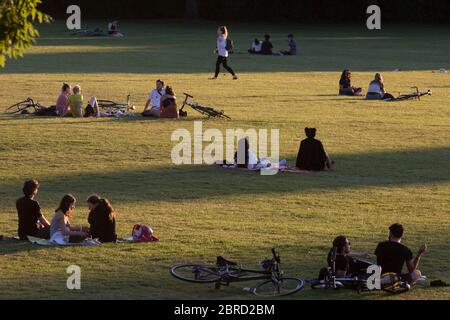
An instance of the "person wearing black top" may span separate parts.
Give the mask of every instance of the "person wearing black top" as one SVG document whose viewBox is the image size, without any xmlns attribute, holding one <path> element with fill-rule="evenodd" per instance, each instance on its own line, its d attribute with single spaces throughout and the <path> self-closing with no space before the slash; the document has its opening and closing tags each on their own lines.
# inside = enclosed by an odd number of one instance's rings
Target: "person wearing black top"
<svg viewBox="0 0 450 320">
<path fill-rule="evenodd" d="M 370 255 L 366 253 L 351 253 L 351 243 L 347 237 L 343 236 L 338 236 L 333 242 L 333 248 L 329 252 L 327 259 L 328 266 L 335 270 L 335 276 L 338 278 L 343 278 L 351 275 L 364 273 L 371 264 L 357 259 L 362 258 L 366 258 Z M 334 251 L 337 254 L 334 258 Z"/>
<path fill-rule="evenodd" d="M 320 141 L 315 139 L 316 134 L 317 130 L 314 128 L 305 128 L 305 133 L 308 139 L 302 140 L 296 162 L 296 167 L 301 170 L 314 171 L 334 170 L 334 162 L 330 160 L 327 154 L 324 149 L 323 145 Z"/>
<path fill-rule="evenodd" d="M 352 74 L 350 70 L 346 69 L 342 73 L 339 83 L 339 95 L 356 96 L 362 96 L 362 88 L 357 88 L 353 87 L 351 82 Z"/>
<path fill-rule="evenodd" d="M 27 236 L 31 236 L 44 239 L 50 239 L 50 224 L 43 214 L 41 213 L 41 209 L 39 203 L 35 199 L 39 189 L 39 182 L 35 180 L 29 180 L 24 183 L 23 189 L 24 197 L 17 200 L 16 205 L 18 216 L 18 235 L 21 240 L 27 240 Z"/>
<path fill-rule="evenodd" d="M 262 44 L 260 54 L 265 55 L 272 55 L 272 49 L 274 48 L 273 45 L 270 41 L 270 35 L 266 34 L 264 37 L 265 39 Z"/>
<path fill-rule="evenodd" d="M 101 243 L 115 242 L 117 241 L 117 237 L 115 229 L 116 227 L 115 212 L 111 205 L 107 199 L 103 199 L 96 195 L 90 196 L 87 201 L 87 205 L 90 212 L 88 217 L 88 221 L 90 225 L 90 233 L 93 239 L 98 239 Z"/>
<path fill-rule="evenodd" d="M 394 273 L 401 276 L 402 279 L 411 285 L 417 282 L 422 275 L 418 268 L 422 254 L 426 252 L 428 248 L 426 244 L 421 246 L 415 259 L 410 249 L 401 243 L 404 232 L 404 227 L 400 224 L 394 224 L 389 228 L 390 232 L 388 241 L 382 242 L 378 245 L 375 251 L 375 255 L 377 256 L 377 263 L 382 269 L 382 274 L 390 273 Z M 402 274 L 403 267 L 406 263 L 408 273 Z"/>
</svg>

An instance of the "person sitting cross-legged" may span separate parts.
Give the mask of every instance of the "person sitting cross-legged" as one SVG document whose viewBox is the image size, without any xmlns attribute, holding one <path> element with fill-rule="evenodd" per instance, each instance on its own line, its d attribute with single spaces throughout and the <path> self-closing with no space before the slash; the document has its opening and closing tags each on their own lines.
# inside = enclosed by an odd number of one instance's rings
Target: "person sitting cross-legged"
<svg viewBox="0 0 450 320">
<path fill-rule="evenodd" d="M 394 273 L 398 275 L 409 285 L 414 285 L 422 276 L 422 272 L 418 269 L 421 257 L 428 249 L 427 245 L 423 244 L 419 249 L 417 254 L 414 258 L 410 249 L 401 243 L 404 233 L 404 229 L 402 225 L 397 223 L 389 227 L 389 240 L 378 244 L 374 254 L 377 256 L 377 263 L 381 268 L 383 274 L 390 273 Z M 402 273 L 403 267 L 406 263 L 408 273 Z"/>
<path fill-rule="evenodd" d="M 305 133 L 308 139 L 302 140 L 296 162 L 296 167 L 301 170 L 312 171 L 318 171 L 335 170 L 335 162 L 330 159 L 328 155 L 325 151 L 323 145 L 319 140 L 315 139 L 316 134 L 317 130 L 314 128 L 305 128 Z"/>
</svg>

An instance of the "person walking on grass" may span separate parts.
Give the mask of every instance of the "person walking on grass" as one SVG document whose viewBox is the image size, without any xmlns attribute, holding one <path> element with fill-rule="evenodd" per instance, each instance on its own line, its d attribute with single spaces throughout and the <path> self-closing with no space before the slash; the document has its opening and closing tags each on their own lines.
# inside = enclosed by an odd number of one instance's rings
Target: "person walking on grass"
<svg viewBox="0 0 450 320">
<path fill-rule="evenodd" d="M 226 26 L 221 26 L 217 31 L 218 36 L 217 41 L 217 46 L 214 53 L 218 54 L 218 58 L 216 64 L 216 68 L 214 77 L 210 80 L 216 80 L 220 72 L 221 64 L 233 76 L 233 80 L 237 80 L 238 78 L 234 71 L 228 65 L 228 61 L 227 61 L 229 54 L 230 47 L 228 39 L 228 31 Z"/>
</svg>

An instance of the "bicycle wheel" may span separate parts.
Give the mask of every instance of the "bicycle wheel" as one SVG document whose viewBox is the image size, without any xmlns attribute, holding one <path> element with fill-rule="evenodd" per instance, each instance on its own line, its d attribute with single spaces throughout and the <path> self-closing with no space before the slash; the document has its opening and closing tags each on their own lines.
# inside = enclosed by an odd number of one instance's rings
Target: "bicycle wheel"
<svg viewBox="0 0 450 320">
<path fill-rule="evenodd" d="M 219 281 L 222 279 L 218 273 L 218 268 L 214 266 L 200 265 L 179 265 L 174 267 L 170 271 L 171 275 L 180 280 L 195 283 L 214 283 Z"/>
<path fill-rule="evenodd" d="M 264 297 L 287 296 L 298 292 L 304 288 L 304 281 L 300 279 L 292 277 L 283 277 L 278 283 L 271 280 L 258 284 L 253 290 L 253 294 L 257 296 Z"/>
<path fill-rule="evenodd" d="M 101 108 L 113 108 L 117 106 L 118 106 L 118 104 L 112 101 L 108 100 L 97 100 L 98 106 Z"/>
<path fill-rule="evenodd" d="M 11 106 L 6 109 L 4 113 L 10 115 L 11 115 L 23 112 L 23 111 L 28 109 L 29 108 L 33 107 L 30 103 L 29 101 L 25 101 L 18 103 Z"/>
</svg>

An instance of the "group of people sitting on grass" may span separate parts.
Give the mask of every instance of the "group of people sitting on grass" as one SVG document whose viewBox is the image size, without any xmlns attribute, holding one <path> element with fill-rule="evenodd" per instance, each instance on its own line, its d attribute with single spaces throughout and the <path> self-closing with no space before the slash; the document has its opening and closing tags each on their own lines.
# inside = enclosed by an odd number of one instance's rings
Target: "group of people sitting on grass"
<svg viewBox="0 0 450 320">
<path fill-rule="evenodd" d="M 387 241 L 379 243 L 374 253 L 377 261 L 377 265 L 381 267 L 382 274 L 392 273 L 401 276 L 401 279 L 409 285 L 413 285 L 423 276 L 419 269 L 419 264 L 422 256 L 428 249 L 426 243 L 420 247 L 415 257 L 409 248 L 402 244 L 402 240 L 404 233 L 404 227 L 400 224 L 395 224 L 389 227 L 389 237 Z M 356 253 L 351 251 L 351 241 L 345 236 L 339 236 L 333 242 L 333 246 L 328 255 L 327 260 L 329 268 L 334 268 L 336 277 L 339 278 L 351 277 L 361 275 L 367 275 L 367 268 L 374 264 L 360 259 L 369 258 L 371 255 L 367 253 Z M 403 274 L 403 268 L 406 263 L 407 272 Z"/>
<path fill-rule="evenodd" d="M 301 142 L 296 161 L 296 169 L 304 171 L 333 171 L 336 169 L 336 165 L 335 161 L 331 160 L 324 148 L 322 142 L 316 139 L 317 129 L 313 128 L 305 128 L 306 139 Z M 238 142 L 238 149 L 235 154 L 233 167 L 251 170 L 258 170 L 272 167 L 272 164 L 267 160 L 263 159 L 259 159 L 251 149 L 249 139 L 245 138 Z M 283 169 L 287 168 L 287 163 L 285 159 L 279 163 L 279 169 Z M 229 165 L 224 161 L 218 164 L 227 168 Z"/>
<path fill-rule="evenodd" d="M 276 52 L 273 51 L 274 47 L 270 39 L 272 38 L 267 33 L 264 37 L 264 41 L 260 41 L 257 37 L 252 43 L 250 49 L 247 51 L 251 54 L 271 55 L 282 56 L 294 56 L 298 54 L 297 44 L 292 34 L 288 34 L 288 45 L 289 49 L 287 50 Z"/>
<path fill-rule="evenodd" d="M 18 235 L 21 240 L 26 240 L 29 236 L 37 238 L 50 240 L 50 242 L 62 245 L 70 243 L 80 243 L 89 238 L 97 240 L 101 243 L 115 242 L 117 240 L 116 229 L 116 216 L 115 211 L 107 199 L 103 199 L 97 195 L 93 195 L 88 198 L 86 202 L 87 208 L 89 212 L 88 217 L 89 228 L 75 226 L 71 225 L 70 220 L 74 215 L 76 200 L 74 196 L 68 194 L 63 197 L 50 222 L 42 213 L 39 203 L 35 199 L 39 189 L 39 182 L 35 180 L 29 180 L 24 183 L 23 190 L 23 197 L 17 200 L 16 205 L 18 216 Z"/>
<path fill-rule="evenodd" d="M 383 77 L 380 73 L 376 73 L 374 79 L 370 82 L 367 94 L 366 95 L 366 99 L 371 100 L 382 100 L 395 98 L 391 94 L 387 93 L 386 89 L 385 89 Z M 339 83 L 339 95 L 352 96 L 363 96 L 363 89 L 359 87 L 354 87 L 352 84 L 352 74 L 350 70 L 346 69 L 342 73 Z"/>
<path fill-rule="evenodd" d="M 83 97 L 81 88 L 78 84 L 72 88 L 68 83 L 64 83 L 62 87 L 61 92 L 58 97 L 56 103 L 56 115 L 60 117 L 73 117 L 77 118 L 86 117 L 107 117 L 111 115 L 110 113 L 106 113 L 100 112 L 98 102 L 96 97 L 91 97 L 86 107 L 83 107 L 84 101 L 84 97 Z"/>
</svg>

